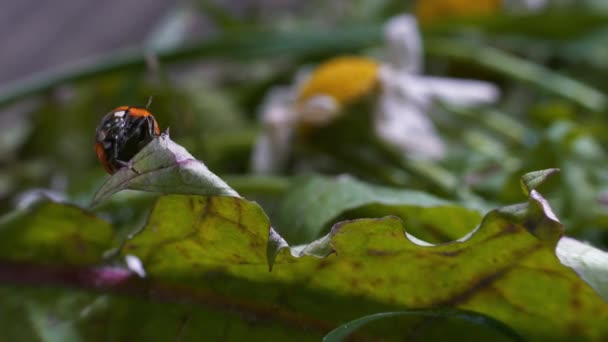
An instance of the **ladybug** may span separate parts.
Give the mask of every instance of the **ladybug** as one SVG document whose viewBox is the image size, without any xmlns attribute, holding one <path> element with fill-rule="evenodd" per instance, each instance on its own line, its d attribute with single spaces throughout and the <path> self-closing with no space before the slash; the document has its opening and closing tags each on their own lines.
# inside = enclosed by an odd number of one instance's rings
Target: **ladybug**
<svg viewBox="0 0 608 342">
<path fill-rule="evenodd" d="M 154 138 L 160 135 L 160 130 L 157 122 L 153 115 L 145 108 L 134 107 L 130 106 L 120 106 L 104 116 L 96 131 L 96 143 L 95 148 L 97 156 L 106 171 L 110 174 L 112 174 L 121 168 L 129 165 L 128 163 L 133 157 L 138 152 Z"/>
</svg>

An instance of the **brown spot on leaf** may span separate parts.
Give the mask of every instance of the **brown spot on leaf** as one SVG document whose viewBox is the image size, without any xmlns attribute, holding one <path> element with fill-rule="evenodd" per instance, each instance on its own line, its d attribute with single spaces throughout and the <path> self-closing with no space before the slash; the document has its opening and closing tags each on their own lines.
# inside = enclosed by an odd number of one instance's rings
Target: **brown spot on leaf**
<svg viewBox="0 0 608 342">
<path fill-rule="evenodd" d="M 83 241 L 82 236 L 76 233 L 71 234 L 67 236 L 67 241 L 72 248 L 76 251 L 81 254 L 85 254 L 88 248 L 87 249 L 87 244 Z"/>
<path fill-rule="evenodd" d="M 515 267 L 518 266 L 521 259 L 530 256 L 544 246 L 540 242 L 527 249 L 525 249 L 513 256 L 513 262 L 497 270 L 486 275 L 482 275 L 476 279 L 472 280 L 470 285 L 459 292 L 444 300 L 437 301 L 433 306 L 454 306 L 465 302 L 482 290 L 492 288 L 494 283 L 505 275 Z"/>
<path fill-rule="evenodd" d="M 522 231 L 520 227 L 519 226 L 515 224 L 509 223 L 503 229 L 496 233 L 488 237 L 481 242 L 482 243 L 509 235 L 514 234 L 516 234 Z"/>
<path fill-rule="evenodd" d="M 322 259 L 317 265 L 317 270 L 321 270 L 331 265 L 332 263 L 327 259 Z"/>
<path fill-rule="evenodd" d="M 370 256 L 392 256 L 399 255 L 400 253 L 400 251 L 391 251 L 372 249 L 368 249 L 366 253 Z"/>
<path fill-rule="evenodd" d="M 370 284 L 375 287 L 379 287 L 380 286 L 384 283 L 384 279 L 380 278 L 374 278 L 370 280 Z"/>
<path fill-rule="evenodd" d="M 572 337 L 579 337 L 587 335 L 585 329 L 581 326 L 579 322 L 569 322 L 568 325 L 568 329 Z"/>
<path fill-rule="evenodd" d="M 433 306 L 454 306 L 466 302 L 470 298 L 479 292 L 485 289 L 490 287 L 496 280 L 500 278 L 507 273 L 508 269 L 502 269 L 497 271 L 481 277 L 471 282 L 470 286 L 466 288 L 460 292 L 455 294 L 449 298 L 439 301 L 433 304 Z"/>
<path fill-rule="evenodd" d="M 206 218 L 209 214 L 212 208 L 212 203 L 213 197 L 205 197 L 207 198 L 203 198 L 199 199 L 200 204 L 203 205 L 203 210 L 202 208 L 200 216 L 202 220 L 203 219 Z"/>
<path fill-rule="evenodd" d="M 189 260 L 193 259 L 192 258 L 190 254 L 187 249 L 178 244 L 176 244 L 175 247 L 178 252 L 186 259 Z"/>
<path fill-rule="evenodd" d="M 465 250 L 463 249 L 459 249 L 461 250 L 446 251 L 442 251 L 438 253 L 442 255 L 444 256 L 451 257 L 456 256 L 460 254 Z"/>
<path fill-rule="evenodd" d="M 238 228 L 241 232 L 246 233 L 251 233 L 244 224 L 241 223 L 241 219 L 239 216 L 238 220 L 235 220 L 226 216 L 222 215 L 218 213 L 212 213 L 208 214 L 211 215 L 215 217 L 225 221 L 231 223 Z"/>
<path fill-rule="evenodd" d="M 242 221 L 242 204 L 239 198 L 233 197 L 232 199 L 237 211 L 237 219 L 238 225 L 239 227 L 243 226 Z"/>
<path fill-rule="evenodd" d="M 397 298 L 393 295 L 391 295 L 387 298 L 387 302 L 392 305 L 394 305 L 398 303 L 398 302 Z"/>
<path fill-rule="evenodd" d="M 541 225 L 543 222 L 544 217 L 527 217 L 525 221 L 524 220 L 523 225 L 531 234 L 536 235 L 537 231 L 537 230 Z"/>
<path fill-rule="evenodd" d="M 570 294 L 571 296 L 570 304 L 572 309 L 579 311 L 582 309 L 582 303 L 580 299 L 579 295 L 581 291 L 581 284 L 577 282 L 575 282 L 571 292 Z"/>
<path fill-rule="evenodd" d="M 256 239 L 250 239 L 249 242 L 249 247 L 254 250 L 255 250 L 261 247 L 261 246 L 260 242 Z"/>
</svg>

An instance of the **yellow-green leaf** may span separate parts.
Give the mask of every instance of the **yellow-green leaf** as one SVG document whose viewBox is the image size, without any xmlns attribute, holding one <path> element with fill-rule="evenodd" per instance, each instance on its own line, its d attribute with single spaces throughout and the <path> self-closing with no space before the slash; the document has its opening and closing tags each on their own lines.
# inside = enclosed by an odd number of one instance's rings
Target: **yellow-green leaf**
<svg viewBox="0 0 608 342">
<path fill-rule="evenodd" d="M 48 202 L 44 202 L 30 208 L 12 213 L 0 219 L 0 259 L 18 261 L 36 261 L 45 263 L 92 264 L 102 261 L 103 252 L 111 247 L 114 242 L 113 232 L 111 224 L 79 208 L 70 205 Z"/>
</svg>

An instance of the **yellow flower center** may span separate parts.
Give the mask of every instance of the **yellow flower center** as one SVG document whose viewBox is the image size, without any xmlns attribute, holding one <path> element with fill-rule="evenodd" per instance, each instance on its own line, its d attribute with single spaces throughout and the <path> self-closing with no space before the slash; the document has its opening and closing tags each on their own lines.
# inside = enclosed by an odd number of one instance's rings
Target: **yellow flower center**
<svg viewBox="0 0 608 342">
<path fill-rule="evenodd" d="M 357 100 L 366 95 L 370 94 L 376 85 L 378 80 L 378 62 L 368 58 L 343 56 L 335 58 L 325 62 L 318 66 L 310 76 L 306 83 L 301 88 L 298 97 L 298 102 L 302 103 L 316 96 L 330 96 L 340 105 L 344 105 Z"/>
<path fill-rule="evenodd" d="M 502 0 L 416 0 L 415 13 L 417 18 L 422 24 L 426 24 L 443 20 L 447 18 L 462 17 L 469 17 L 489 15 L 497 12 L 502 6 Z"/>
</svg>

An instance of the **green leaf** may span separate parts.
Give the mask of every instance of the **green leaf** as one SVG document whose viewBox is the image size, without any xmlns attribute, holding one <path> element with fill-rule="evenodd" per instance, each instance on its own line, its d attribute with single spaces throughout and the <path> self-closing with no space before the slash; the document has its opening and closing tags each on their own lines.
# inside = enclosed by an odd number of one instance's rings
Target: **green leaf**
<svg viewBox="0 0 608 342">
<path fill-rule="evenodd" d="M 467 234 L 478 223 L 481 216 L 477 211 L 460 206 L 419 191 L 401 190 L 367 184 L 347 176 L 332 178 L 316 176 L 300 179 L 288 193 L 282 204 L 276 228 L 286 241 L 293 245 L 310 242 L 329 230 L 330 224 L 341 218 L 379 217 L 391 215 L 399 216 L 405 221 L 411 234 L 430 242 L 445 242 L 457 239 Z"/>
<path fill-rule="evenodd" d="M 542 196 L 533 189 L 528 203 L 506 207 L 486 214 L 479 228 L 467 238 L 456 242 L 431 246 L 406 237 L 403 224 L 398 218 L 368 219 L 337 223 L 328 235 L 315 242 L 317 249 L 325 244 L 328 250 L 327 258 L 308 268 L 295 262 L 294 258 L 306 256 L 299 253 L 303 247 L 289 248 L 284 240 L 273 243 L 284 246 L 277 253 L 274 272 L 282 275 L 295 273 L 294 268 L 300 273 L 305 269 L 314 269 L 315 276 L 307 279 L 308 286 L 319 286 L 337 291 L 346 296 L 365 296 L 401 304 L 409 308 L 458 307 L 492 316 L 532 339 L 557 339 L 580 338 L 599 339 L 608 337 L 608 330 L 601 321 L 608 319 L 608 307 L 586 283 L 559 261 L 555 254 L 556 243 L 563 232 L 563 228 Z M 282 239 L 277 234 L 272 239 Z"/>
<path fill-rule="evenodd" d="M 475 28 L 487 32 L 507 34 L 521 34 L 526 36 L 543 38 L 547 40 L 556 40 L 574 38 L 596 29 L 604 27 L 608 17 L 604 12 L 578 6 L 566 10 L 562 9 L 553 9 L 549 11 L 540 11 L 536 13 L 527 13 L 523 15 L 515 13 L 496 13 L 490 16 L 471 17 L 440 20 L 426 27 L 426 31 L 449 33 Z M 570 25 L 563 25 L 567 21 Z"/>
<path fill-rule="evenodd" d="M 581 65 L 591 66 L 597 70 L 604 70 L 608 68 L 608 62 L 604 57 L 608 51 L 606 47 L 606 44 L 608 40 L 607 35 L 608 29 L 604 24 L 602 26 L 590 32 L 583 36 L 566 43 L 559 47 L 554 53 L 558 54 L 561 57 L 569 60 L 573 63 L 577 63 Z"/>
<path fill-rule="evenodd" d="M 533 189 L 534 190 L 539 186 L 546 181 L 548 177 L 560 171 L 560 170 L 556 168 L 551 168 L 553 169 L 548 169 L 537 171 L 527 173 L 522 176 L 520 182 L 522 190 L 527 197 Z"/>
<path fill-rule="evenodd" d="M 120 190 L 128 189 L 170 193 L 209 195 L 234 196 L 239 197 L 238 193 L 208 169 L 202 161 L 197 160 L 181 146 L 173 142 L 166 133 L 154 139 L 139 152 L 133 158 L 129 163 L 129 167 L 124 167 L 115 173 L 98 189 L 92 201 L 92 205 L 96 205 Z"/>
<path fill-rule="evenodd" d="M 233 310 L 222 310 L 216 306 L 205 304 L 204 300 L 184 302 L 167 297 L 162 300 L 158 294 L 150 294 L 143 296 L 132 296 L 104 294 L 57 288 L 31 288 L 0 286 L 0 328 L 4 341 L 85 341 L 90 342 L 135 340 L 140 341 L 202 341 L 277 340 L 303 341 L 320 340 L 322 335 L 313 331 L 295 330 L 276 321 Z"/>
<path fill-rule="evenodd" d="M 200 270 L 217 263 L 223 267 L 239 265 L 258 265 L 266 269 L 266 259 L 265 250 L 270 225 L 267 217 L 261 208 L 256 204 L 237 197 L 208 197 L 172 195 L 159 198 L 143 230 L 124 244 L 123 255 L 135 255 L 142 260 L 148 274 L 174 278 L 190 278 Z"/>
<path fill-rule="evenodd" d="M 472 311 L 443 309 L 433 310 L 422 310 L 412 309 L 402 311 L 378 313 L 362 317 L 350 322 L 344 324 L 333 330 L 323 338 L 323 342 L 335 342 L 342 341 L 350 335 L 364 326 L 374 321 L 403 316 L 413 316 L 423 318 L 432 318 L 436 319 L 441 318 L 439 327 L 434 327 L 433 335 L 439 334 L 435 329 L 447 326 L 445 319 L 456 319 L 478 327 L 459 327 L 461 331 L 467 333 L 466 339 L 484 340 L 479 336 L 474 335 L 481 334 L 481 330 L 490 330 L 498 334 L 492 340 L 502 337 L 512 341 L 525 341 L 519 334 L 503 323 L 492 318 Z M 454 340 L 462 337 L 456 336 L 451 332 L 444 331 L 440 334 L 444 339 L 448 339 Z M 416 337 L 420 338 L 420 331 L 414 331 Z M 427 331 L 431 329 L 429 327 L 425 327 Z"/>
<path fill-rule="evenodd" d="M 536 190 L 531 190 L 528 202 L 495 210 L 486 215 L 477 229 L 465 238 L 445 244 L 433 245 L 405 234 L 406 224 L 398 217 L 344 221 L 335 224 L 330 233 L 310 244 L 290 247 L 280 235 L 272 230 L 267 217 L 258 205 L 237 197 L 209 197 L 174 195 L 160 197 L 142 231 L 124 244 L 120 256 L 136 257 L 142 261 L 146 276 L 142 278 L 123 268 L 97 266 L 100 261 L 91 259 L 92 264 L 83 266 L 81 261 L 65 258 L 64 265 L 52 266 L 35 263 L 41 260 L 34 254 L 26 266 L 0 257 L 0 282 L 19 285 L 0 297 L 0 313 L 18 311 L 14 303 L 6 310 L 4 304 L 15 292 L 32 301 L 26 308 L 25 317 L 15 315 L 15 322 L 26 322 L 26 327 L 39 317 L 57 317 L 57 336 L 78 336 L 83 340 L 95 340 L 99 335 L 113 341 L 128 336 L 144 339 L 184 336 L 199 340 L 205 336 L 202 327 L 210 329 L 209 336 L 221 338 L 226 328 L 231 338 L 240 339 L 249 336 L 285 338 L 291 336 L 317 340 L 344 322 L 375 313 L 419 309 L 451 308 L 474 311 L 505 323 L 530 340 L 608 339 L 608 306 L 586 282 L 556 258 L 555 249 L 563 228 L 544 199 Z M 52 287 L 69 287 L 106 294 L 98 299 L 91 294 L 90 302 L 107 301 L 97 314 L 85 315 L 78 321 L 84 307 L 65 315 L 60 309 L 58 290 L 40 290 L 42 285 Z M 406 327 L 378 321 L 354 336 L 373 339 L 405 339 L 421 321 L 417 320 Z M 274 258 L 274 270 L 268 273 L 267 254 Z M 36 223 L 43 232 L 44 221 Z M 270 231 L 270 248 L 265 249 Z M 24 223 L 22 230 L 33 229 Z M 37 208 L 29 216 L 37 216 Z M 248 323 L 239 322 L 245 317 Z"/>
<path fill-rule="evenodd" d="M 4 216 L 0 221 L 0 259 L 19 261 L 37 261 L 47 263 L 91 264 L 101 261 L 103 252 L 111 247 L 114 241 L 112 226 L 107 222 L 79 208 L 70 205 L 48 202 L 44 202 L 33 207 Z"/>
</svg>

